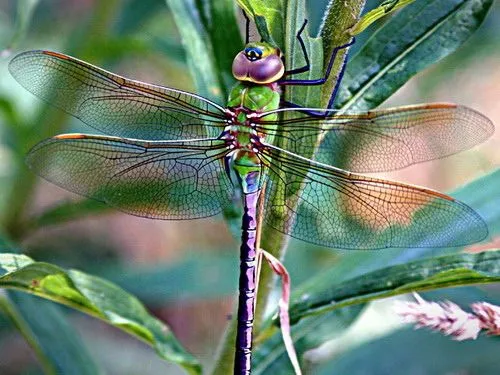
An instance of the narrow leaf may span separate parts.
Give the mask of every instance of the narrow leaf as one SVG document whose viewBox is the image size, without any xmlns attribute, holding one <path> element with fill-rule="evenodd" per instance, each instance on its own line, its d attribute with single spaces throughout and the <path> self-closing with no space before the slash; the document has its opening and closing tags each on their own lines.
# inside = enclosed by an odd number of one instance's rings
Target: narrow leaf
<svg viewBox="0 0 500 375">
<path fill-rule="evenodd" d="M 124 331 L 141 339 L 153 347 L 161 358 L 179 364 L 191 374 L 201 374 L 200 365 L 192 355 L 185 351 L 167 326 L 162 322 L 149 314 L 139 300 L 122 289 L 103 279 L 75 270 L 66 271 L 54 265 L 41 262 L 35 262 L 27 256 L 12 254 L 0 254 L 0 287 L 18 290 L 70 306 L 75 309 L 98 318 Z"/>
<path fill-rule="evenodd" d="M 208 98 L 216 102 L 220 102 L 223 94 L 221 84 L 218 79 L 217 70 L 214 61 L 213 52 L 207 40 L 206 32 L 200 14 L 196 12 L 196 8 L 192 0 L 184 1 L 166 0 L 169 7 L 172 12 L 175 21 L 182 38 L 183 43 L 185 48 L 189 67 L 192 75 L 195 81 L 197 94 Z"/>
<path fill-rule="evenodd" d="M 210 39 L 212 48 L 214 52 L 215 64 L 223 86 L 224 97 L 228 96 L 229 92 L 235 81 L 231 69 L 233 60 L 236 55 L 243 47 L 243 43 L 237 21 L 235 11 L 235 4 L 233 0 L 218 0 L 220 1 L 210 2 L 210 24 L 208 36 Z"/>
<path fill-rule="evenodd" d="M 349 33 L 354 36 L 362 32 L 373 23 L 379 19 L 385 16 L 390 14 L 395 11 L 402 8 L 407 5 L 411 3 L 416 0 L 388 0 L 383 2 L 380 6 L 367 12 L 355 25 L 355 26 L 349 29 Z"/>
<path fill-rule="evenodd" d="M 284 31 L 285 29 L 285 19 L 286 5 L 284 0 L 237 0 L 238 5 L 243 9 L 250 18 L 254 20 L 261 36 L 261 37 L 271 39 L 266 41 L 275 44 L 278 46 L 283 46 L 285 41 Z"/>
<path fill-rule="evenodd" d="M 55 373 L 60 374 L 71 373 L 77 375 L 89 375 L 99 374 L 103 372 L 93 360 L 75 328 L 70 325 L 60 307 L 48 301 L 44 301 L 38 297 L 15 291 L 8 291 L 0 304 L 5 313 L 10 319 L 33 350 L 38 360 L 47 374 Z M 17 252 L 16 246 L 4 236 L 0 234 L 0 247 L 11 252 Z M 28 257 L 19 256 L 19 266 L 28 265 L 31 261 Z"/>
<path fill-rule="evenodd" d="M 75 328 L 70 325 L 60 307 L 50 302 L 37 297 L 18 292 L 9 291 L 9 301 L 13 303 L 17 321 L 21 321 L 25 329 L 19 329 L 27 341 L 33 348 L 40 362 L 49 364 L 55 374 L 96 375 L 104 373 L 93 360 Z"/>
<path fill-rule="evenodd" d="M 456 50 L 469 38 L 482 23 L 493 0 L 435 0 L 433 1 L 416 1 L 401 11 L 397 16 L 392 18 L 373 35 L 348 65 L 338 100 L 339 108 L 354 110 L 364 110 L 374 108 L 385 100 L 413 76 Z"/>
<path fill-rule="evenodd" d="M 500 281 L 500 251 L 489 251 L 484 253 L 474 254 L 463 253 L 415 261 L 405 264 L 393 266 L 368 273 L 327 288 L 309 289 L 306 295 L 295 296 L 290 309 L 290 317 L 292 321 L 296 321 L 306 316 L 321 314 L 333 310 L 374 300 L 407 293 L 411 291 L 417 292 L 442 288 L 489 283 Z"/>
</svg>

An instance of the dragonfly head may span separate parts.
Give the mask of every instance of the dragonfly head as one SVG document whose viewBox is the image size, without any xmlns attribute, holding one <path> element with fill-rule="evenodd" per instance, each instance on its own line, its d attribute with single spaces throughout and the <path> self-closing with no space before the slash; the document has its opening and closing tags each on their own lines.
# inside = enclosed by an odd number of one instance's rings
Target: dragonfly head
<svg viewBox="0 0 500 375">
<path fill-rule="evenodd" d="M 232 67 L 233 76 L 238 80 L 243 81 L 247 81 L 259 84 L 265 84 L 277 81 L 283 76 L 285 70 L 281 52 L 278 48 L 274 47 L 269 44 L 261 42 L 254 42 L 246 45 L 243 51 L 239 52 L 234 59 Z"/>
</svg>

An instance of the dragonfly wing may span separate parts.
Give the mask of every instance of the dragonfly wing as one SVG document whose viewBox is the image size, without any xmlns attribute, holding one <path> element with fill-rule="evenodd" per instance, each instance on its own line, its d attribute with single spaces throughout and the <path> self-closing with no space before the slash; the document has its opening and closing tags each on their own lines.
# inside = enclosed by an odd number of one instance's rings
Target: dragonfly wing
<svg viewBox="0 0 500 375">
<path fill-rule="evenodd" d="M 293 118 L 286 119 L 278 125 L 277 136 L 282 138 L 283 147 L 289 151 L 325 164 L 332 165 L 355 172 L 377 172 L 395 170 L 414 164 L 447 156 L 470 148 L 482 142 L 492 135 L 494 131 L 493 123 L 482 114 L 468 107 L 451 104 L 425 104 L 351 114 L 337 114 L 325 119 L 307 117 L 295 110 L 282 111 L 289 115 L 294 114 Z M 264 120 L 264 132 L 269 126 Z"/>
<path fill-rule="evenodd" d="M 48 51 L 30 51 L 16 55 L 9 64 L 9 71 L 21 85 L 37 96 L 76 117 L 106 134 L 122 137 L 157 140 L 171 140 L 195 138 L 208 138 L 218 136 L 224 125 L 224 116 L 222 107 L 202 97 L 182 91 L 131 80 L 114 74 L 82 61 L 66 55 Z"/>
<path fill-rule="evenodd" d="M 484 239 L 487 235 L 487 229 L 483 220 L 472 209 L 448 196 L 425 188 L 358 175 L 302 158 L 269 145 L 262 157 L 269 170 L 269 181 L 266 187 L 267 201 L 265 219 L 268 224 L 280 231 L 309 242 L 329 247 L 349 249 L 374 249 L 390 247 L 438 247 L 467 245 Z"/>
<path fill-rule="evenodd" d="M 39 175 L 55 184 L 73 192 L 107 203 L 125 212 L 138 216 L 161 219 L 187 219 L 205 217 L 217 214 L 230 202 L 232 189 L 219 158 L 227 152 L 222 141 L 217 140 L 146 142 L 119 138 L 78 134 L 68 134 L 54 137 L 38 144 L 32 149 L 27 157 L 27 162 Z"/>
</svg>

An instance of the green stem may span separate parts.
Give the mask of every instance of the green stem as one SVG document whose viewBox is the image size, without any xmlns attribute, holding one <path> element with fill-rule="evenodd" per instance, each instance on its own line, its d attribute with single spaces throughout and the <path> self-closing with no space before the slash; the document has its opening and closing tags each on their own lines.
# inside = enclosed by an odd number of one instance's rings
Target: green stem
<svg viewBox="0 0 500 375">
<path fill-rule="evenodd" d="M 323 24 L 320 34 L 322 38 L 324 54 L 324 63 L 326 64 L 333 48 L 340 46 L 348 42 L 352 38 L 348 30 L 354 26 L 358 21 L 365 4 L 366 0 L 336 1 L 332 1 L 328 14 Z M 336 83 L 337 78 L 348 51 L 344 49 L 338 52 L 334 66 L 330 76 L 326 83 L 322 87 L 322 96 L 321 101 L 323 107 L 327 104 L 331 93 Z"/>
<path fill-rule="evenodd" d="M 324 29 L 322 34 L 324 53 L 326 57 L 337 44 L 350 38 L 346 30 L 354 25 L 364 5 L 365 0 L 346 1 L 332 1 L 330 16 L 335 17 L 335 28 L 330 30 Z M 274 288 L 274 275 L 271 269 L 264 264 L 261 270 L 259 284 L 257 303 L 254 322 L 254 332 L 257 337 L 264 320 L 264 314 L 269 303 L 273 303 L 269 297 Z M 236 329 L 236 321 L 233 319 L 227 328 L 214 367 L 211 373 L 215 375 L 221 375 L 232 374 L 234 359 L 234 348 Z M 289 237 L 267 226 L 262 227 L 260 247 L 280 259 L 284 258 Z M 286 23 L 287 39 L 296 38 L 296 28 L 297 17 L 306 13 L 301 2 L 287 8 L 288 18 Z M 340 70 L 345 55 L 341 54 L 338 58 L 333 69 L 329 80 L 323 92 L 322 98 L 328 98 Z"/>
</svg>

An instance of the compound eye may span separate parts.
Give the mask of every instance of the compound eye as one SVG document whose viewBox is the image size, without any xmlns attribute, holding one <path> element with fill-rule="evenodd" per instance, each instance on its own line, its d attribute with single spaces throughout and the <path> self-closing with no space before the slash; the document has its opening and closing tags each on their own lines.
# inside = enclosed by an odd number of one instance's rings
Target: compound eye
<svg viewBox="0 0 500 375">
<path fill-rule="evenodd" d="M 248 47 L 250 48 L 246 48 L 244 51 L 246 58 L 250 61 L 255 61 L 261 59 L 263 53 L 261 49 L 253 47 Z"/>
</svg>

